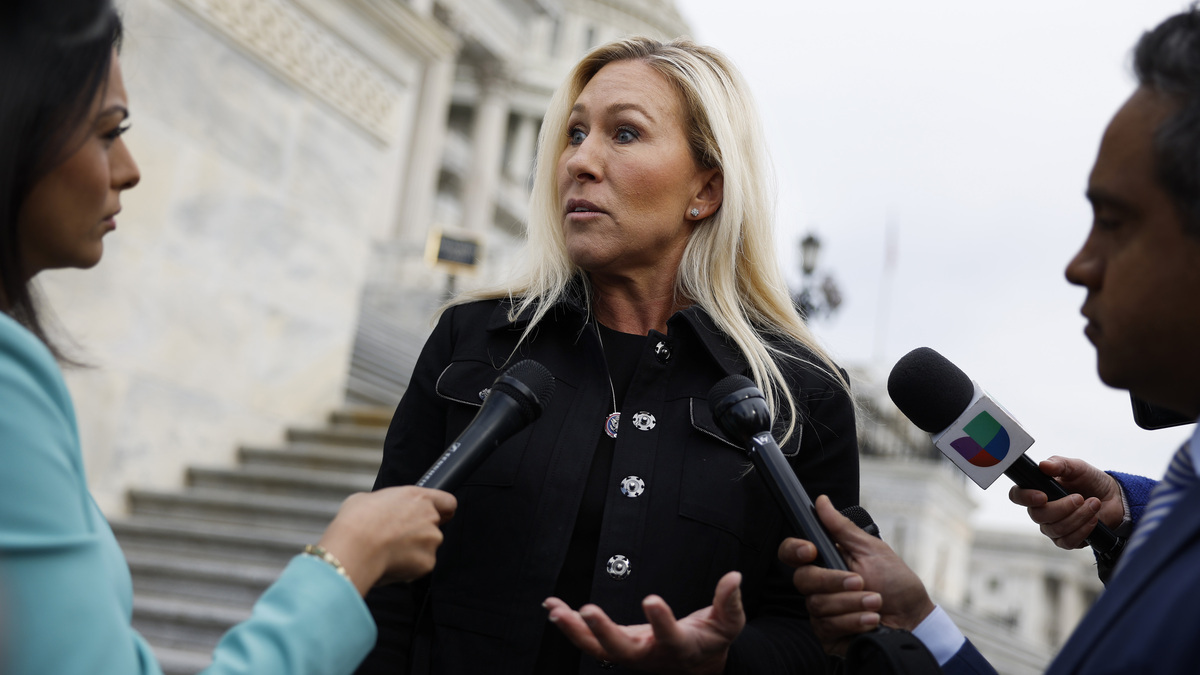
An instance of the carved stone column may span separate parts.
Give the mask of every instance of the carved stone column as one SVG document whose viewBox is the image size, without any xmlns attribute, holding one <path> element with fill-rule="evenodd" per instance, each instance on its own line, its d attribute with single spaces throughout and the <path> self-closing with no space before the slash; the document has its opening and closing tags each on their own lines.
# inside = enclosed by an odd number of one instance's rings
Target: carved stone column
<svg viewBox="0 0 1200 675">
<path fill-rule="evenodd" d="M 515 182 L 523 186 L 528 185 L 534 159 L 539 120 L 523 114 L 518 119 L 517 129 L 506 169 L 507 175 Z"/>
<path fill-rule="evenodd" d="M 455 66 L 453 58 L 430 62 L 424 70 L 417 116 L 406 173 L 407 177 L 397 225 L 396 237 L 408 243 L 422 244 L 431 225 L 446 133 L 446 121 L 450 104 Z"/>
<path fill-rule="evenodd" d="M 505 91 L 507 81 L 498 70 L 481 69 L 479 91 L 472 133 L 472 152 L 464 193 L 463 227 L 469 231 L 483 233 L 491 226 L 500 176 L 503 151 L 507 129 L 508 103 Z"/>
</svg>

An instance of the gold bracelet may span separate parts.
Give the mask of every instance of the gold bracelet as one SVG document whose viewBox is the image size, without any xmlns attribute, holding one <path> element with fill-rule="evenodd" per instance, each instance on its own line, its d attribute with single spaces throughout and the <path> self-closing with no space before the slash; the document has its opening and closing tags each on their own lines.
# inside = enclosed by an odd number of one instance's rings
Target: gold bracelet
<svg viewBox="0 0 1200 675">
<path fill-rule="evenodd" d="M 353 584 L 345 568 L 336 557 L 322 546 L 309 544 L 304 547 L 304 554 L 312 556 L 323 561 L 333 567 L 337 573 Z"/>
</svg>

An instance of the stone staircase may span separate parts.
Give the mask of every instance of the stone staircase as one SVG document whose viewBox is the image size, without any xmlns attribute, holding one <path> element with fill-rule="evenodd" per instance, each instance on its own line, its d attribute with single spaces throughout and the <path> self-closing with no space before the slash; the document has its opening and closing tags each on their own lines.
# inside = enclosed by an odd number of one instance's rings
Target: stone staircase
<svg viewBox="0 0 1200 675">
<path fill-rule="evenodd" d="M 429 318 L 441 300 L 436 294 L 416 292 L 386 284 L 369 284 L 363 292 L 345 392 L 346 407 L 331 413 L 324 427 L 288 430 L 283 448 L 241 447 L 234 468 L 189 468 L 182 491 L 130 490 L 130 516 L 111 524 L 130 566 L 134 585 L 133 626 L 150 642 L 166 675 L 193 675 L 210 664 L 213 647 L 230 627 L 248 617 L 254 603 L 304 545 L 316 542 L 348 494 L 371 489 L 379 467 L 386 429 L 429 330 Z"/>
<path fill-rule="evenodd" d="M 131 489 L 129 517 L 111 524 L 131 567 L 134 587 L 133 626 L 150 642 L 167 675 L 193 675 L 209 664 L 213 647 L 228 628 L 249 616 L 252 605 L 305 543 L 315 543 L 347 494 L 371 489 L 379 465 L 385 432 L 393 409 L 385 407 L 350 407 L 332 413 L 323 428 L 288 430 L 283 448 L 242 447 L 235 467 L 227 469 L 193 468 L 187 472 L 186 487 L 178 493 Z"/>
</svg>

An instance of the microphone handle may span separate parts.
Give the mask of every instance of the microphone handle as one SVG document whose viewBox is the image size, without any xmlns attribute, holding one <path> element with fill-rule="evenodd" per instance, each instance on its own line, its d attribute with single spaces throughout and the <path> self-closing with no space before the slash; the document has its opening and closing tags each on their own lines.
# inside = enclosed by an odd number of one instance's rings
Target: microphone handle
<svg viewBox="0 0 1200 675">
<path fill-rule="evenodd" d="M 794 531 L 814 544 L 818 550 L 818 558 L 812 563 L 830 569 L 848 571 L 848 567 L 815 513 L 815 507 L 787 462 L 771 433 L 767 431 L 756 434 L 751 438 L 749 453 L 756 468 L 763 473 L 763 479 L 780 506 Z M 901 661 L 909 665 L 916 663 L 908 652 L 923 649 L 929 663 L 936 667 L 936 661 L 920 641 L 906 632 L 881 625 L 855 638 L 851 645 L 851 650 L 882 651 L 889 662 Z M 867 522 L 865 524 L 851 514 L 845 514 L 870 533 L 868 526 L 874 528 L 873 536 L 879 536 L 877 527 L 864 510 L 858 507 Z M 871 660 L 872 665 L 869 670 L 856 669 L 849 675 L 861 675 L 865 672 L 877 672 L 878 664 Z"/>
<path fill-rule="evenodd" d="M 1025 489 L 1035 489 L 1044 492 L 1050 502 L 1066 497 L 1069 493 L 1055 480 L 1041 471 L 1036 463 L 1023 453 L 1004 473 L 1018 486 Z M 1092 532 L 1085 540 L 1094 550 L 1103 555 L 1112 555 L 1120 551 L 1125 542 L 1102 522 L 1098 522 Z"/>
<path fill-rule="evenodd" d="M 501 390 L 493 389 L 476 415 L 460 435 L 417 482 L 415 486 L 451 491 L 457 489 L 464 481 L 498 446 L 526 424 L 519 402 Z"/>
<path fill-rule="evenodd" d="M 813 503 L 798 480 L 770 432 L 760 432 L 751 438 L 749 453 L 754 464 L 762 474 L 765 482 L 781 508 L 795 533 L 813 543 L 818 548 L 818 559 L 813 563 L 824 568 L 847 571 L 848 568 L 832 540 L 819 521 Z"/>
</svg>

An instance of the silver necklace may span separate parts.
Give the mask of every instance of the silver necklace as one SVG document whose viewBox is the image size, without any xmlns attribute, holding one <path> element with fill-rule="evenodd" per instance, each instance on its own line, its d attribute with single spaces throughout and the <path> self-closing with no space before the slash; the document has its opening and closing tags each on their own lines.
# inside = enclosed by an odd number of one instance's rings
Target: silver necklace
<svg viewBox="0 0 1200 675">
<path fill-rule="evenodd" d="M 605 370 L 609 385 L 612 398 L 612 406 L 613 412 L 607 415 L 604 424 L 604 431 L 610 437 L 616 439 L 618 431 L 620 416 L 616 401 L 615 390 L 608 367 L 607 361 L 607 357 L 604 351 L 603 339 L 598 324 L 593 316 L 593 325 L 599 342 L 601 347 L 602 357 L 605 364 Z"/>
</svg>

